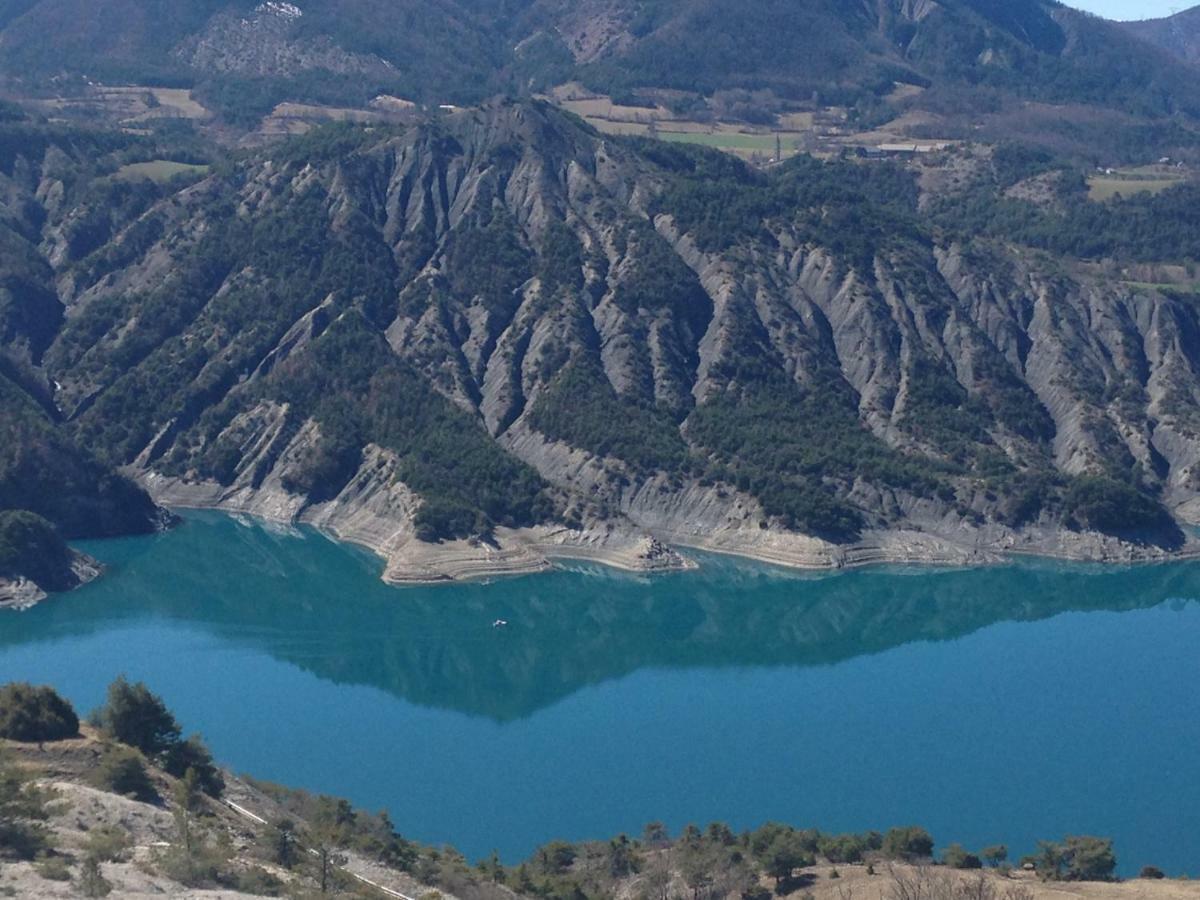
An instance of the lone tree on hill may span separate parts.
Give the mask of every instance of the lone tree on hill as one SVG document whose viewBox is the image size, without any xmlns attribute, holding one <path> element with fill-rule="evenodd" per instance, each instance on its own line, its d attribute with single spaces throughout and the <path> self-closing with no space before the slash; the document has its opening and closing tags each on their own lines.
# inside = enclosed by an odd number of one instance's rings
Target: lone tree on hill
<svg viewBox="0 0 1200 900">
<path fill-rule="evenodd" d="M 805 835 L 791 828 L 771 823 L 759 829 L 751 835 L 750 846 L 766 873 L 775 879 L 777 887 L 791 881 L 795 869 L 814 864 L 815 860 L 809 848 L 809 842 Z"/>
<path fill-rule="evenodd" d="M 144 683 L 130 684 L 122 674 L 109 686 L 106 703 L 100 710 L 98 716 L 101 727 L 112 738 L 137 749 L 151 759 L 161 762 L 174 747 L 181 742 L 181 728 L 162 700 L 150 691 Z"/>
</svg>

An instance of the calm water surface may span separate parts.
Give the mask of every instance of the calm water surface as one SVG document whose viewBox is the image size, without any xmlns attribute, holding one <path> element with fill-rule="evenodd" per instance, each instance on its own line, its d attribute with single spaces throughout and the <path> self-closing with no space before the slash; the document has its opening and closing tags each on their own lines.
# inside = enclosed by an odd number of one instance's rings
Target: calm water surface
<svg viewBox="0 0 1200 900">
<path fill-rule="evenodd" d="M 809 578 L 713 557 L 697 572 L 639 579 L 589 567 L 486 585 L 397 590 L 381 584 L 377 559 L 309 532 L 285 532 L 217 515 L 191 514 L 181 528 L 162 536 L 92 543 L 85 548 L 111 565 L 107 578 L 25 613 L 0 615 L 0 678 L 54 683 L 85 711 L 100 703 L 106 683 L 122 672 L 162 693 L 187 728 L 202 731 L 220 760 L 236 770 L 390 809 L 402 832 L 425 842 L 452 842 L 474 859 L 495 850 L 515 861 L 549 838 L 604 838 L 659 818 L 673 827 L 719 819 L 741 829 L 773 818 L 837 832 L 920 822 L 941 842 L 1008 843 L 1015 853 L 1068 832 L 1113 835 L 1125 873 L 1151 862 L 1175 874 L 1200 872 L 1200 564 L 1114 569 L 1034 563 L 970 571 L 878 570 Z"/>
</svg>

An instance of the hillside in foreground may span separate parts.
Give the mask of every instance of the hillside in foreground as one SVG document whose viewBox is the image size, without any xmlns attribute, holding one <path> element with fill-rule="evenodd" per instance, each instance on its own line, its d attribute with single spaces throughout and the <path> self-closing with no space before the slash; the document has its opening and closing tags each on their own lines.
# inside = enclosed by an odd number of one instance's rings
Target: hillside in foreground
<svg viewBox="0 0 1200 900">
<path fill-rule="evenodd" d="M 574 843 L 552 840 L 518 866 L 492 858 L 473 864 L 449 847 L 431 849 L 403 838 L 387 814 L 357 811 L 344 801 L 289 789 L 214 769 L 198 739 L 181 740 L 175 720 L 154 695 L 122 680 L 115 683 L 97 716 L 103 727 L 79 726 L 70 707 L 50 691 L 12 684 L 0 690 L 0 732 L 22 740 L 0 739 L 0 893 L 26 898 L 171 896 L 192 898 L 360 896 L 459 900 L 515 900 L 519 898 L 692 898 L 758 900 L 790 895 L 832 900 L 860 895 L 875 900 L 1040 900 L 1067 896 L 1093 900 L 1190 900 L 1200 895 L 1200 885 L 1168 879 L 1149 865 L 1135 881 L 1115 881 L 1112 843 L 1099 838 L 1073 837 L 1043 844 L 1036 855 L 1010 865 L 1007 848 L 997 844 L 973 854 L 954 843 L 936 851 L 932 838 L 920 827 L 893 828 L 885 833 L 831 835 L 774 823 L 738 835 L 722 823 L 686 827 L 674 837 L 659 823 L 648 823 L 640 836 Z M 180 754 L 191 763 L 183 775 Z"/>
</svg>

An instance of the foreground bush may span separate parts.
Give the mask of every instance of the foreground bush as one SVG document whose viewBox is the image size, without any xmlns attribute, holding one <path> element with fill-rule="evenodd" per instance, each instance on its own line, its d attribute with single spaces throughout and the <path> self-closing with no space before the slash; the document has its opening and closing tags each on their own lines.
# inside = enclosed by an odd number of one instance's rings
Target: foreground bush
<svg viewBox="0 0 1200 900">
<path fill-rule="evenodd" d="M 27 683 L 13 683 L 0 687 L 0 737 L 21 742 L 38 742 L 55 741 L 77 736 L 79 732 L 79 720 L 70 703 L 48 687 L 35 687 Z"/>
<path fill-rule="evenodd" d="M 923 828 L 916 826 L 893 828 L 885 834 L 882 844 L 882 852 L 885 857 L 898 860 L 926 859 L 932 856 L 934 843 L 928 832 Z"/>
<path fill-rule="evenodd" d="M 105 733 L 113 739 L 136 749 L 169 774 L 180 779 L 194 770 L 199 789 L 213 797 L 219 797 L 225 788 L 225 783 L 213 761 L 211 754 L 197 734 L 183 740 L 181 727 L 162 699 L 150 691 L 144 683 L 131 684 L 122 676 L 110 685 L 106 702 L 95 714 L 97 722 Z"/>
<path fill-rule="evenodd" d="M 961 844 L 955 843 L 947 847 L 943 855 L 943 861 L 945 865 L 951 868 L 967 870 L 982 868 L 982 861 L 978 855 L 966 851 Z"/>
<path fill-rule="evenodd" d="M 1111 840 L 1087 836 L 1068 836 L 1061 842 L 1041 842 L 1035 864 L 1038 874 L 1043 880 L 1064 881 L 1107 881 L 1112 879 L 1117 863 Z"/>
<path fill-rule="evenodd" d="M 94 787 L 107 791 L 146 802 L 155 802 L 158 798 L 158 794 L 150 778 L 143 758 L 141 754 L 127 747 L 111 747 L 106 749 L 90 779 Z"/>
</svg>

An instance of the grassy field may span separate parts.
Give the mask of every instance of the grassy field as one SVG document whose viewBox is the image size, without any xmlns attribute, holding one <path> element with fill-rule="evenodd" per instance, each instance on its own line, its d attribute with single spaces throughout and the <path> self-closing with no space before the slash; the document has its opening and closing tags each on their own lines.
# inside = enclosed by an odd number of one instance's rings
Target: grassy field
<svg viewBox="0 0 1200 900">
<path fill-rule="evenodd" d="M 1110 174 L 1097 174 L 1088 178 L 1089 198 L 1097 202 L 1106 202 L 1117 195 L 1128 196 L 1139 193 L 1160 193 L 1187 180 L 1187 175 L 1167 167 L 1157 166 L 1145 166 L 1135 168 L 1115 170 Z"/>
<path fill-rule="evenodd" d="M 745 157 L 749 157 L 755 154 L 770 158 L 775 156 L 777 133 L 783 157 L 787 158 L 796 155 L 795 142 L 801 136 L 793 131 L 751 133 L 739 131 L 728 125 L 717 126 L 717 130 L 713 131 L 711 126 L 703 123 L 676 120 L 657 124 L 656 138 L 664 141 L 693 144 L 711 147 Z M 647 136 L 650 132 L 648 124 L 593 118 L 587 118 L 588 123 L 602 132 L 610 134 L 637 135 Z"/>
<path fill-rule="evenodd" d="M 649 135 L 653 126 L 656 138 L 666 141 L 701 145 L 715 148 L 746 158 L 757 156 L 774 159 L 777 135 L 783 158 L 797 155 L 796 144 L 802 133 L 814 127 L 814 114 L 807 112 L 782 115 L 775 129 L 761 129 L 730 123 L 716 123 L 679 117 L 664 107 L 639 107 L 616 104 L 606 97 L 559 96 L 551 99 L 560 106 L 578 115 L 599 131 L 610 134 L 635 135 Z"/>
<path fill-rule="evenodd" d="M 147 162 L 130 164 L 123 167 L 116 172 L 114 177 L 124 180 L 135 180 L 146 179 L 157 182 L 165 182 L 179 175 L 186 174 L 202 175 L 208 171 L 208 166 L 188 164 L 166 160 L 154 160 Z"/>
<path fill-rule="evenodd" d="M 775 134 L 718 133 L 676 132 L 659 129 L 658 136 L 662 140 L 694 144 L 729 150 L 756 151 L 772 157 L 776 147 L 776 139 Z M 781 134 L 779 138 L 784 156 L 791 155 L 792 145 L 796 138 L 795 134 Z"/>
</svg>

